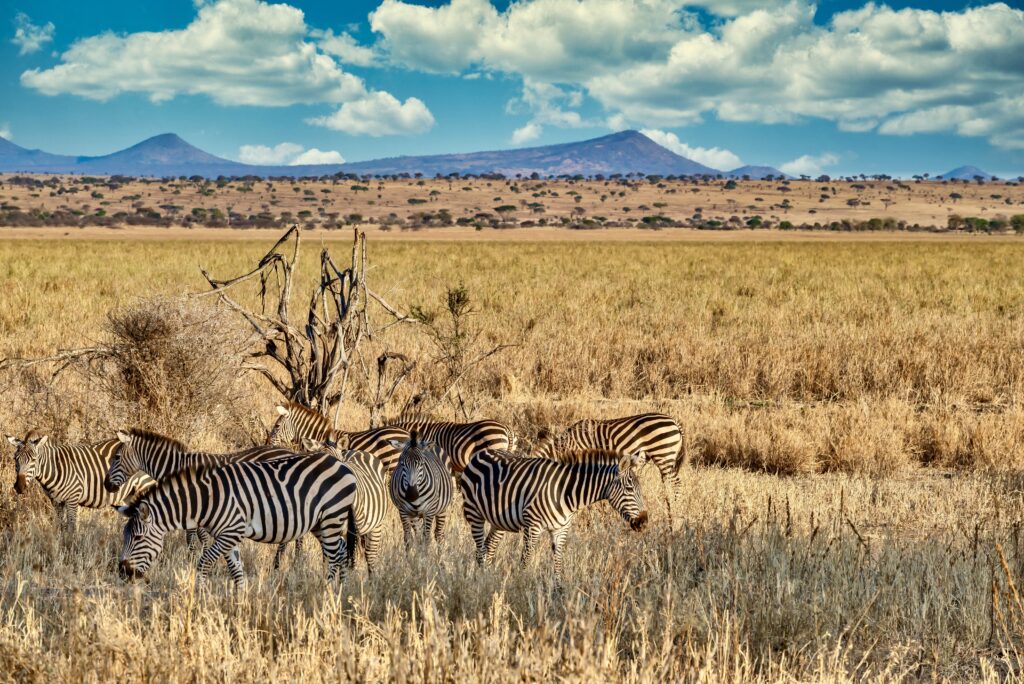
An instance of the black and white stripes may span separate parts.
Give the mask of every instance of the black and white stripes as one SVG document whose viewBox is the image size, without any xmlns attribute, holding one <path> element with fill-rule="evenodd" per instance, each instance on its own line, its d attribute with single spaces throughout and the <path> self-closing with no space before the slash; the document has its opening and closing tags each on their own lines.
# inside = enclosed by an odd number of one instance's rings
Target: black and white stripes
<svg viewBox="0 0 1024 684">
<path fill-rule="evenodd" d="M 515 449 L 515 437 L 511 428 L 495 420 L 484 420 L 468 423 L 441 422 L 428 419 L 399 419 L 391 423 L 395 426 L 411 432 L 415 430 L 422 439 L 430 440 L 440 451 L 442 456 L 447 462 L 452 474 L 456 475 L 463 470 L 473 455 L 486 449 Z"/>
<path fill-rule="evenodd" d="M 104 487 L 104 480 L 109 466 L 120 443 L 115 439 L 89 444 L 63 446 L 34 431 L 30 431 L 23 440 L 9 435 L 7 440 L 15 446 L 16 478 L 14 488 L 19 495 L 24 492 L 29 481 L 33 479 L 38 481 L 54 506 L 58 523 L 73 533 L 76 524 L 79 507 L 98 508 L 118 504 L 154 482 L 142 473 L 123 479 L 118 486 L 108 489 Z"/>
<path fill-rule="evenodd" d="M 444 538 L 447 509 L 451 501 L 454 487 L 451 475 L 436 446 L 431 441 L 420 438 L 416 430 L 411 430 L 409 442 L 393 444 L 402 451 L 399 460 L 390 482 L 390 496 L 399 512 L 407 547 L 412 543 L 416 525 L 422 522 L 424 536 L 428 538 L 433 529 L 434 538 L 440 543 Z"/>
<path fill-rule="evenodd" d="M 299 455 L 262 462 L 237 462 L 210 468 L 184 470 L 163 480 L 133 503 L 118 509 L 129 518 L 125 526 L 119 569 L 123 577 L 134 578 L 144 575 L 162 548 L 165 535 L 169 530 L 202 528 L 210 533 L 212 541 L 199 558 L 197 579 L 201 581 L 217 559 L 226 555 L 232 578 L 238 583 L 245 577 L 238 555 L 230 554 L 243 538 L 268 543 L 282 544 L 310 532 L 319 539 L 328 568 L 328 579 L 333 580 L 344 568 L 352 509 L 356 492 L 356 478 L 349 467 L 328 453 Z"/>
<path fill-rule="evenodd" d="M 464 502 L 463 512 L 476 545 L 478 563 L 490 562 L 501 538 L 508 532 L 524 532 L 523 565 L 527 565 L 543 531 L 549 531 L 552 540 L 555 573 L 561 576 L 563 568 L 563 548 L 568 531 L 576 512 L 582 507 L 605 499 L 636 531 L 646 526 L 647 516 L 635 471 L 647 460 L 643 452 L 623 456 L 607 451 L 589 451 L 576 454 L 572 463 L 565 463 L 543 458 L 514 458 L 505 453 L 481 452 L 474 457 L 460 476 L 460 488 Z"/>
</svg>

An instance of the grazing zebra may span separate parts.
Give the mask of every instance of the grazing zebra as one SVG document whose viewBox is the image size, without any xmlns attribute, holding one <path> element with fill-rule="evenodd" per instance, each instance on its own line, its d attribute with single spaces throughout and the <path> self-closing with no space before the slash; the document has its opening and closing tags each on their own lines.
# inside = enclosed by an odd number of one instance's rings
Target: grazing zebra
<svg viewBox="0 0 1024 684">
<path fill-rule="evenodd" d="M 162 547 L 168 530 L 201 528 L 210 532 L 212 543 L 202 552 L 197 565 L 197 582 L 203 582 L 211 566 L 225 554 L 231 576 L 238 583 L 245 579 L 240 557 L 233 552 L 243 538 L 280 545 L 310 532 L 319 540 L 328 566 L 327 580 L 333 581 L 346 565 L 347 542 L 356 490 L 356 477 L 348 466 L 327 453 L 294 456 L 261 462 L 236 462 L 214 467 L 184 470 L 161 481 L 131 504 L 117 508 L 130 519 L 125 525 L 119 572 L 123 578 L 132 579 L 143 576 Z"/>
<path fill-rule="evenodd" d="M 353 505 L 354 527 L 366 560 L 368 569 L 372 572 L 376 564 L 383 535 L 383 522 L 390 504 L 385 470 L 381 461 L 367 452 L 343 449 L 336 446 L 325 445 L 314 440 L 305 439 L 302 447 L 311 452 L 324 450 L 348 465 L 356 476 L 357 484 L 356 497 Z M 354 566 L 356 558 L 356 548 L 352 547 L 349 551 L 349 565 Z M 284 552 L 281 546 L 275 559 L 275 568 L 279 563 L 279 556 Z"/>
<path fill-rule="evenodd" d="M 58 525 L 71 533 L 75 530 L 79 507 L 99 508 L 122 502 L 144 488 L 153 484 L 152 480 L 143 474 L 127 479 L 110 492 L 104 486 L 104 477 L 119 443 L 116 439 L 74 446 L 62 446 L 33 430 L 22 439 L 7 435 L 8 441 L 16 447 L 14 457 L 16 468 L 15 492 L 24 493 L 29 479 L 37 479 L 53 505 Z"/>
<path fill-rule="evenodd" d="M 678 469 L 681 464 L 682 438 L 680 428 L 674 419 L 667 415 L 655 413 L 649 413 L 608 420 L 582 420 L 572 425 L 562 434 L 552 435 L 543 430 L 539 436 L 540 442 L 530 455 L 559 460 L 559 454 L 584 449 L 601 449 L 613 451 L 621 455 L 632 454 L 642 450 L 658 469 L 665 487 L 665 495 L 669 516 L 671 520 L 679 486 Z"/>
<path fill-rule="evenodd" d="M 103 486 L 109 491 L 115 491 L 128 479 L 141 473 L 158 481 L 185 469 L 221 465 L 226 463 L 244 461 L 258 461 L 294 455 L 294 451 L 276 447 L 257 447 L 238 452 L 219 454 L 191 451 L 179 441 L 143 429 L 133 429 L 126 432 L 118 431 L 114 453 L 103 480 Z M 190 551 L 196 546 L 196 534 L 189 530 L 188 545 Z M 296 541 L 296 554 L 301 552 L 301 543 Z"/>
<path fill-rule="evenodd" d="M 383 462 L 386 473 L 392 472 L 396 466 L 400 452 L 392 445 L 392 441 L 406 442 L 409 438 L 408 431 L 394 427 L 386 427 L 362 431 L 347 432 L 334 429 L 330 420 L 322 414 L 295 402 L 276 406 L 279 416 L 268 435 L 268 444 L 297 446 L 303 444 L 303 439 L 308 439 L 323 445 L 334 445 L 342 449 L 366 452 Z"/>
<path fill-rule="evenodd" d="M 485 449 L 514 449 L 516 441 L 513 431 L 507 426 L 495 420 L 484 420 L 468 423 L 439 422 L 428 419 L 399 419 L 391 424 L 410 432 L 416 430 L 421 437 L 432 442 L 440 449 L 442 457 L 446 459 L 453 475 L 457 476 L 465 467 L 474 454 Z"/>
<path fill-rule="evenodd" d="M 555 574 L 561 577 L 563 568 L 563 549 L 569 528 L 578 509 L 604 499 L 638 532 L 648 520 L 636 472 L 647 461 L 644 451 L 624 456 L 608 450 L 591 450 L 576 453 L 572 462 L 562 462 L 541 458 L 510 458 L 508 453 L 481 452 L 472 459 L 460 477 L 460 487 L 464 502 L 463 512 L 476 544 L 478 564 L 490 563 L 499 542 L 506 532 L 524 532 L 522 567 L 527 565 L 543 531 L 551 532 Z M 485 532 L 485 524 L 491 524 L 490 532 Z"/>
<path fill-rule="evenodd" d="M 443 542 L 448 509 L 454 490 L 452 478 L 447 466 L 433 443 L 420 437 L 414 428 L 407 443 L 393 442 L 395 447 L 401 449 L 401 454 L 390 482 L 390 496 L 399 512 L 406 545 L 411 546 L 417 520 L 422 520 L 424 537 L 429 539 L 432 527 L 435 540 L 439 543 Z"/>
</svg>

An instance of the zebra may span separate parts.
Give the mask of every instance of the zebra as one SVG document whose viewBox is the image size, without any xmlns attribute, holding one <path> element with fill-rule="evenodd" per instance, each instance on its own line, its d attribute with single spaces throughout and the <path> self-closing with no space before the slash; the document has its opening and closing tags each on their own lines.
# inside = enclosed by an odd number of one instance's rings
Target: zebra
<svg viewBox="0 0 1024 684">
<path fill-rule="evenodd" d="M 362 549 L 370 572 L 374 570 L 378 556 L 384 530 L 383 522 L 390 504 L 384 464 L 377 458 L 367 452 L 343 449 L 336 446 L 327 445 L 308 439 L 303 440 L 304 449 L 311 452 L 326 451 L 348 465 L 356 476 L 357 484 L 356 496 L 353 506 L 354 525 L 359 544 Z M 356 548 L 349 548 L 349 566 L 354 566 L 356 558 Z M 282 546 L 278 551 L 278 557 L 284 552 Z M 275 568 L 279 562 L 279 558 L 275 557 Z"/>
<path fill-rule="evenodd" d="M 124 528 L 118 573 L 127 580 L 143 577 L 162 548 L 168 530 L 202 528 L 209 532 L 212 542 L 201 554 L 197 564 L 197 583 L 202 584 L 213 564 L 225 554 L 232 579 L 238 584 L 245 580 L 241 560 L 235 551 L 243 538 L 280 545 L 310 532 L 319 540 L 328 566 L 327 579 L 331 581 L 344 572 L 351 528 L 350 523 L 357 484 L 352 469 L 328 453 L 307 455 L 297 454 L 268 461 L 235 462 L 213 467 L 187 469 L 163 479 L 133 502 L 117 509 L 128 518 Z"/>
<path fill-rule="evenodd" d="M 79 507 L 100 508 L 120 503 L 154 483 L 147 475 L 139 474 L 122 482 L 120 486 L 108 491 L 103 485 L 105 475 L 119 443 L 115 438 L 91 444 L 61 445 L 32 429 L 22 440 L 8 434 L 7 439 L 16 449 L 14 455 L 16 474 L 14 489 L 19 495 L 25 492 L 29 479 L 37 479 L 53 505 L 58 526 L 71 534 L 75 531 Z"/>
<path fill-rule="evenodd" d="M 551 533 L 555 575 L 561 578 L 563 571 L 563 550 L 568 531 L 577 510 L 592 503 L 606 499 L 636 532 L 642 530 L 648 520 L 636 472 L 646 463 L 646 454 L 642 450 L 626 456 L 606 450 L 588 450 L 575 454 L 572 462 L 561 462 L 543 458 L 515 457 L 507 452 L 481 452 L 474 457 L 460 476 L 460 488 L 463 498 L 463 512 L 474 539 L 478 564 L 491 563 L 499 541 L 508 532 L 524 532 L 524 543 L 521 565 L 526 568 L 544 530 Z M 485 532 L 485 524 L 490 524 L 490 532 Z"/>
<path fill-rule="evenodd" d="M 109 493 L 115 491 L 128 479 L 141 474 L 158 481 L 180 471 L 190 468 L 219 465 L 230 462 L 267 460 L 284 456 L 294 455 L 294 451 L 276 447 L 257 447 L 238 452 L 221 454 L 190 451 L 185 445 L 178 441 L 153 432 L 136 428 L 126 432 L 118 430 L 114 452 L 103 479 L 103 485 Z M 189 530 L 188 537 L 188 547 L 190 551 L 195 548 L 197 534 Z M 296 541 L 296 553 L 301 552 L 301 543 Z"/>
<path fill-rule="evenodd" d="M 268 434 L 268 444 L 283 445 L 302 445 L 305 438 L 326 446 L 333 445 L 343 449 L 365 452 L 377 458 L 383 463 L 386 472 L 391 473 L 395 468 L 401 451 L 392 446 L 393 441 L 407 442 L 409 438 L 408 431 L 394 427 L 385 427 L 363 431 L 347 432 L 335 429 L 329 419 L 319 412 L 294 402 L 275 407 L 279 416 Z"/>
<path fill-rule="evenodd" d="M 657 413 L 648 413 L 607 420 L 586 419 L 573 424 L 561 434 L 554 435 L 544 430 L 538 435 L 539 442 L 530 455 L 558 460 L 560 454 L 582 449 L 605 449 L 624 455 L 643 450 L 658 469 L 664 486 L 664 493 L 670 521 L 673 515 L 673 507 L 677 507 L 677 497 L 680 484 L 678 471 L 682 458 L 682 435 L 678 423 L 668 415 Z"/>
<path fill-rule="evenodd" d="M 394 421 L 390 424 L 408 431 L 416 430 L 421 437 L 434 443 L 440 450 L 442 455 L 447 461 L 453 476 L 457 477 L 475 453 L 487 449 L 515 449 L 516 439 L 511 428 L 495 420 L 484 420 L 468 423 L 440 422 L 422 418 L 414 419 L 405 418 Z"/>
<path fill-rule="evenodd" d="M 423 535 L 429 540 L 432 528 L 435 540 L 440 544 L 444 539 L 447 510 L 452 498 L 454 487 L 451 475 L 435 444 L 428 440 L 422 439 L 414 428 L 407 443 L 393 442 L 393 446 L 402 450 L 397 466 L 392 475 L 389 488 L 391 498 L 399 512 L 406 545 L 412 544 L 416 520 L 423 519 Z"/>
</svg>

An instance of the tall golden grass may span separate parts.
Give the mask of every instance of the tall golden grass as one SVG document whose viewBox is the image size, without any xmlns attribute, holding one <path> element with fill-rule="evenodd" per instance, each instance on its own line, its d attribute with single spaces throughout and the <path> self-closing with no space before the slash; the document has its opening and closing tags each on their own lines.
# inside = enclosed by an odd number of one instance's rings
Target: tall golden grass
<svg viewBox="0 0 1024 684">
<path fill-rule="evenodd" d="M 581 515 L 567 546 L 566 581 L 551 582 L 546 547 L 531 568 L 517 572 L 518 544 L 504 544 L 494 568 L 477 569 L 460 509 L 443 548 L 404 550 L 394 515 L 377 574 L 358 569 L 338 594 L 327 589 L 314 551 L 281 575 L 270 572 L 270 548 L 243 547 L 251 582 L 241 594 L 231 592 L 224 572 L 207 596 L 192 594 L 192 563 L 178 539 L 165 550 L 148 585 L 125 586 L 114 577 L 120 525 L 108 511 L 83 515 L 76 540 L 60 539 L 39 491 L 17 501 L 5 485 L 0 493 L 0 671 L 15 679 L 329 679 L 509 681 L 513 679 L 747 681 L 1000 678 L 1020 671 L 1021 478 L 1024 283 L 1019 280 L 1024 253 L 1017 244 L 967 243 L 691 244 L 385 243 L 371 244 L 372 285 L 396 305 L 439 307 L 445 288 L 463 281 L 474 300 L 481 345 L 517 342 L 470 374 L 462 391 L 475 414 L 510 421 L 526 441 L 538 426 L 659 409 L 678 417 L 686 439 L 680 530 L 668 529 L 656 472 L 643 473 L 654 528 L 636 536 L 603 506 Z M 267 247 L 250 243 L 0 242 L 0 355 L 37 355 L 99 339 L 107 310 L 142 297 L 201 289 L 197 264 L 217 273 L 238 273 Z M 71 439 L 98 437 L 118 419 L 112 408 L 89 403 L 72 380 L 52 390 L 24 373 L 4 374 L 0 426 L 8 434 L 39 426 Z M 384 332 L 379 342 L 424 360 L 404 396 L 431 381 L 430 341 L 411 325 Z M 269 421 L 276 396 L 253 378 L 244 411 Z M 350 429 L 366 422 L 358 386 L 341 419 Z M 212 431 L 181 437 L 198 446 L 227 446 L 229 434 Z M 13 482 L 12 461 L 4 458 L 0 479 Z M 303 258 L 310 279 L 315 258 L 312 244 Z"/>
</svg>

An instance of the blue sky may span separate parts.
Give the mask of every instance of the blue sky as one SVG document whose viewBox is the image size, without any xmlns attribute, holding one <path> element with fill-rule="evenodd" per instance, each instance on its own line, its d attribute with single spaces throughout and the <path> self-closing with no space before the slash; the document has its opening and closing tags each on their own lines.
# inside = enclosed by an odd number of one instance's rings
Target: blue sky
<svg viewBox="0 0 1024 684">
<path fill-rule="evenodd" d="M 513 4 L 483 0 L 417 3 L 396 0 L 269 3 L 258 0 L 187 0 L 84 2 L 61 0 L 0 0 L 0 134 L 23 146 L 59 153 L 102 154 L 169 130 L 215 155 L 261 163 L 295 163 L 502 148 L 577 140 L 635 127 L 677 152 L 725 170 L 739 164 L 770 164 L 792 173 L 940 173 L 960 164 L 974 164 L 1002 176 L 1024 174 L 1024 13 L 1020 3 L 907 2 L 879 3 L 781 0 L 522 0 Z"/>
</svg>

